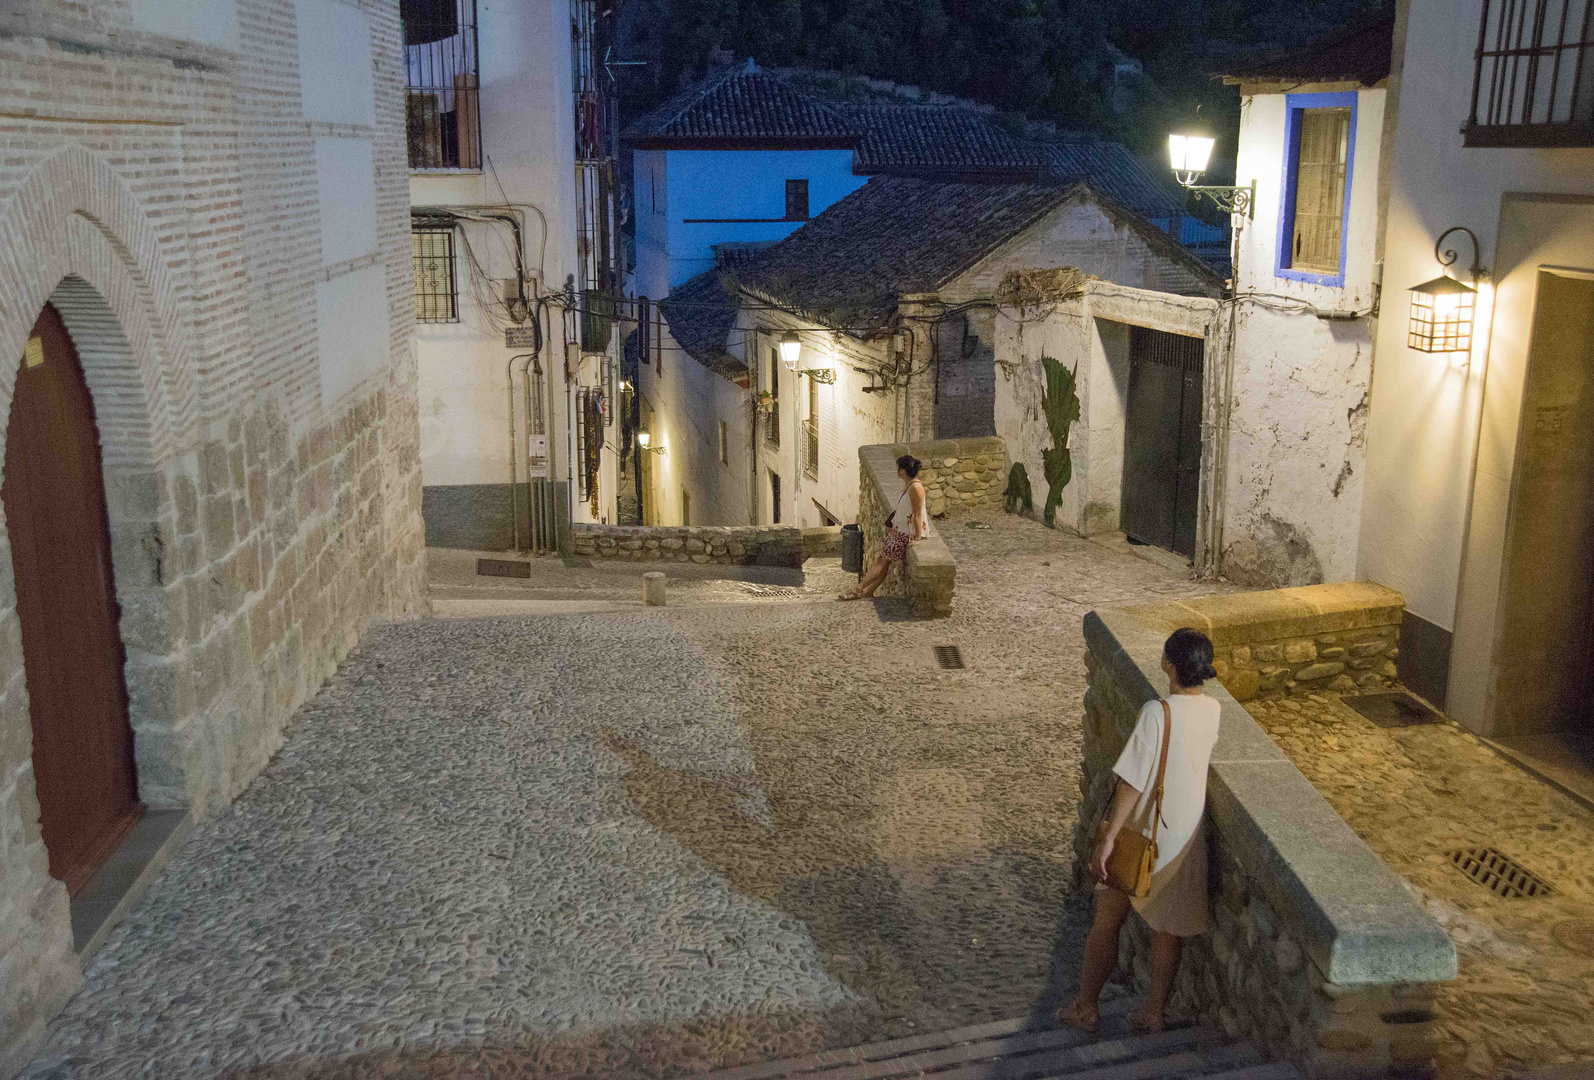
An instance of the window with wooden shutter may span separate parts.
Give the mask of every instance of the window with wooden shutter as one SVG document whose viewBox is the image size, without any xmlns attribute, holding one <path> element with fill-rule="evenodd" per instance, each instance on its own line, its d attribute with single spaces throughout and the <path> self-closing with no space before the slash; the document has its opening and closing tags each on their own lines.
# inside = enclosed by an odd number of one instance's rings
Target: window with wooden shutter
<svg viewBox="0 0 1594 1080">
<path fill-rule="evenodd" d="M 1347 107 L 1301 109 L 1298 115 L 1293 174 L 1294 186 L 1288 267 L 1295 269 L 1338 274 L 1341 269 L 1342 228 L 1344 217 L 1352 111 Z"/>
</svg>

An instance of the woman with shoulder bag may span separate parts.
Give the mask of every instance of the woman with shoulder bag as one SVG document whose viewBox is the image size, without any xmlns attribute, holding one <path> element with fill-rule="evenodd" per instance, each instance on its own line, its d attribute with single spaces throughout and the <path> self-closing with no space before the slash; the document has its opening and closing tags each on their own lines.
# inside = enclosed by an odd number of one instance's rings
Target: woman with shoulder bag
<svg viewBox="0 0 1594 1080">
<path fill-rule="evenodd" d="M 1165 1010 L 1177 969 L 1183 938 L 1206 932 L 1210 926 L 1207 905 L 1207 856 L 1203 821 L 1209 760 L 1218 735 L 1220 704 L 1199 690 L 1204 681 L 1214 677 L 1212 644 L 1205 635 L 1187 628 L 1175 631 L 1165 643 L 1161 666 L 1169 681 L 1168 697 L 1147 703 L 1114 769 L 1117 779 L 1114 797 L 1100 825 L 1088 870 L 1097 881 L 1095 918 L 1086 942 L 1077 998 L 1056 1014 L 1059 1022 L 1093 1034 L 1100 1028 L 1099 994 L 1117 962 L 1119 933 L 1131 906 L 1153 930 L 1150 986 L 1146 1001 L 1129 1022 L 1136 1032 L 1157 1032 L 1165 1027 Z"/>
<path fill-rule="evenodd" d="M 848 601 L 872 597 L 875 591 L 883 582 L 892 563 L 904 560 L 911 545 L 919 542 L 927 534 L 929 526 L 925 488 L 917 478 L 923 463 L 911 455 L 903 455 L 897 459 L 898 475 L 904 486 L 896 506 L 886 520 L 886 536 L 875 564 L 853 589 L 838 595 L 840 600 Z"/>
</svg>

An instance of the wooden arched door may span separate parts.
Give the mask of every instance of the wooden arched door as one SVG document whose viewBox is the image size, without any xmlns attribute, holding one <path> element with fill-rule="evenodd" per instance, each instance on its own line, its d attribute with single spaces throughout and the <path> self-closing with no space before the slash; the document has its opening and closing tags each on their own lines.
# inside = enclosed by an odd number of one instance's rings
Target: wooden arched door
<svg viewBox="0 0 1594 1080">
<path fill-rule="evenodd" d="M 7 428 L 3 480 L 0 486 L 11 550 L 33 737 L 33 764 L 50 871 L 75 893 L 89 878 L 139 814 L 133 755 L 98 434 L 93 405 L 76 350 L 59 313 L 47 304 L 35 324 L 20 365 Z"/>
</svg>

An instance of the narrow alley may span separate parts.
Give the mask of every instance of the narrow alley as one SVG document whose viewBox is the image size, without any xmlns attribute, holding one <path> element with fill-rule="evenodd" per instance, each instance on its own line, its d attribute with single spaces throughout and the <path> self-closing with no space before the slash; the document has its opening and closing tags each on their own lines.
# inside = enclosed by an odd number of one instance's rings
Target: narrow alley
<svg viewBox="0 0 1594 1080">
<path fill-rule="evenodd" d="M 297 720 L 284 749 L 235 804 L 207 821 L 87 969 L 87 985 L 58 1019 L 25 1077 L 264 1077 L 666 1075 L 1049 1009 L 1070 983 L 1086 911 L 1068 892 L 1083 686 L 1080 614 L 1096 606 L 1213 591 L 1143 559 L 1001 515 L 984 531 L 946 526 L 964 577 L 951 619 L 914 621 L 893 602 L 847 604 L 802 597 L 562 615 L 427 620 L 374 627 Z M 559 570 L 558 589 L 602 585 L 608 571 Z M 937 668 L 936 645 L 958 645 L 965 669 Z"/>
</svg>

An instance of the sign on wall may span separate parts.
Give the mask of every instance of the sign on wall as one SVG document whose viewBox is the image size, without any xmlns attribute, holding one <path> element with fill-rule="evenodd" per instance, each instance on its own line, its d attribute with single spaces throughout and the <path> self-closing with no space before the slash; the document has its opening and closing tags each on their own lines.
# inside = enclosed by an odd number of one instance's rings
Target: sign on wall
<svg viewBox="0 0 1594 1080">
<path fill-rule="evenodd" d="M 535 325 L 529 324 L 524 326 L 513 326 L 505 329 L 505 347 L 513 349 L 538 349 L 537 330 Z"/>
</svg>

